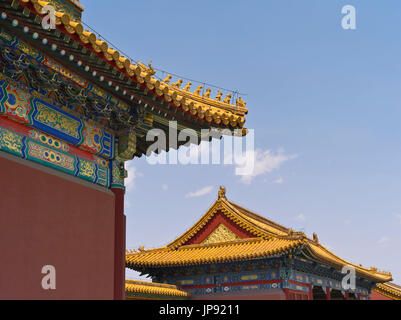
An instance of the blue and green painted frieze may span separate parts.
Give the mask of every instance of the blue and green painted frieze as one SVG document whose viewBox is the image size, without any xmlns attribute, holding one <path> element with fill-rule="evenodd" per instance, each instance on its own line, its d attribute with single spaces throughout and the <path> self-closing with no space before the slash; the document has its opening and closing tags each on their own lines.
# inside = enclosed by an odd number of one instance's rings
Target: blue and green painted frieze
<svg viewBox="0 0 401 320">
<path fill-rule="evenodd" d="M 17 156 L 66 173 L 85 180 L 109 188 L 111 185 L 111 161 L 94 155 L 69 145 L 63 141 L 39 131 L 0 117 L 0 151 L 6 152 Z"/>
<path fill-rule="evenodd" d="M 7 82 L 4 80 L 0 80 L 0 115 L 42 131 L 73 145 L 78 146 L 82 149 L 110 160 L 114 157 L 114 136 L 103 129 L 87 121 L 83 120 L 60 109 L 24 90 L 24 85 L 13 82 Z"/>
</svg>

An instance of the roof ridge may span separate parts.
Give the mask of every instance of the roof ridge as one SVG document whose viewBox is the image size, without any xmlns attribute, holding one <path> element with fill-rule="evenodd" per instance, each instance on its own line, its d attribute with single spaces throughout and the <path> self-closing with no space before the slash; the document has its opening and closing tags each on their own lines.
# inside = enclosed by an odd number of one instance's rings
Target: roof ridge
<svg viewBox="0 0 401 320">
<path fill-rule="evenodd" d="M 195 248 L 204 248 L 217 247 L 228 246 L 238 244 L 238 245 L 247 243 L 266 242 L 271 242 L 277 240 L 297 241 L 301 241 L 310 240 L 303 236 L 296 235 L 292 236 L 278 236 L 266 239 L 262 237 L 257 237 L 241 239 L 204 244 L 200 243 L 198 244 L 184 245 L 177 247 L 165 247 L 157 248 L 136 252 L 131 252 L 127 253 L 127 256 L 137 256 L 145 254 L 154 253 L 162 251 L 172 251 L 187 250 Z"/>
<path fill-rule="evenodd" d="M 140 62 L 134 62 L 131 58 L 124 56 L 122 51 L 115 48 L 113 44 L 109 43 L 102 38 L 95 32 L 88 30 L 84 30 L 84 23 L 80 21 L 75 22 L 73 16 L 67 13 L 56 11 L 56 29 L 67 35 L 96 55 L 112 68 L 110 70 L 118 72 L 112 75 L 107 75 L 118 93 L 114 93 L 118 99 L 127 100 L 131 95 L 131 100 L 135 98 L 146 103 L 151 103 L 152 98 L 138 95 L 136 91 L 140 88 L 144 90 L 152 92 L 153 97 L 159 97 L 165 100 L 168 105 L 172 107 L 172 110 L 182 109 L 185 113 L 190 114 L 203 126 L 209 126 L 213 125 L 221 129 L 223 128 L 238 129 L 242 130 L 242 135 L 246 135 L 247 131 L 244 127 L 247 110 L 245 103 L 241 98 L 237 98 L 236 105 L 232 104 L 230 98 L 222 99 L 221 95 L 217 98 L 213 100 L 208 98 L 201 101 L 197 101 L 203 97 L 197 92 L 188 92 L 185 90 L 176 91 L 173 86 L 162 80 L 158 80 L 155 75 L 156 72 L 150 64 L 146 65 Z M 48 2 L 33 0 L 20 0 L 22 7 L 37 15 L 41 16 L 45 15 L 43 8 Z M 99 77 L 104 76 L 103 71 L 91 70 L 87 65 L 88 69 Z M 126 81 L 122 84 L 119 80 L 121 76 L 125 77 L 130 81 Z M 197 100 L 193 98 L 198 96 Z"/>
<path fill-rule="evenodd" d="M 253 211 L 252 211 L 237 204 L 228 200 L 227 200 L 230 204 L 236 207 L 238 207 L 247 212 L 244 214 L 249 214 L 253 218 L 260 221 L 261 222 L 266 222 L 271 224 L 285 232 L 289 232 L 291 229 L 277 223 L 258 214 Z"/>
<path fill-rule="evenodd" d="M 236 220 L 237 218 L 255 231 L 250 231 L 257 239 L 261 235 L 268 237 L 277 237 L 282 239 L 288 236 L 293 239 L 295 235 L 299 239 L 299 234 L 290 229 L 275 223 L 274 222 L 256 214 L 232 202 L 228 201 L 225 197 L 221 197 L 214 202 L 204 215 L 195 222 L 196 223 L 180 236 L 162 248 L 152 249 L 153 250 L 184 246 L 183 244 L 193 238 L 215 215 L 219 211 L 225 216 L 231 219 L 226 211 L 229 211 L 236 216 Z M 273 231 L 267 230 L 258 225 L 253 222 L 246 219 L 246 216 L 259 222 L 266 224 L 271 227 L 277 229 L 285 234 L 278 234 Z M 240 209 L 247 211 L 247 213 L 242 213 Z M 245 227 L 240 225 L 241 229 Z"/>
<path fill-rule="evenodd" d="M 356 270 L 362 272 L 364 272 L 370 274 L 370 275 L 375 274 L 383 276 L 390 276 L 392 279 L 392 274 L 387 272 L 376 270 L 378 269 L 372 268 L 368 269 L 368 268 L 352 263 L 342 258 L 335 254 L 324 246 L 317 242 L 308 238 L 306 238 L 309 249 L 313 251 L 319 255 L 319 253 L 315 251 L 314 250 L 313 246 L 314 246 L 325 252 L 327 254 L 336 260 L 337 260 L 337 264 L 339 264 L 351 266 Z"/>
<path fill-rule="evenodd" d="M 215 214 L 219 209 L 218 205 L 221 205 L 220 200 L 221 199 L 218 199 L 210 206 L 206 213 L 201 216 L 195 223 L 192 227 L 191 227 L 185 232 L 174 240 L 165 246 L 169 248 L 173 247 L 180 246 L 184 243 L 192 238 Z"/>
<path fill-rule="evenodd" d="M 282 231 L 285 235 L 289 235 L 295 232 L 290 229 L 279 225 L 278 227 L 274 225 L 274 222 L 260 216 L 253 212 L 253 214 L 265 220 L 258 219 L 252 216 L 252 211 L 250 215 L 248 210 L 229 201 L 224 199 L 226 205 L 227 205 L 238 215 L 240 219 L 245 220 L 247 224 L 249 224 L 254 228 L 260 232 L 260 230 L 267 236 L 283 236 L 277 233 Z M 253 219 L 267 227 L 263 227 L 248 219 Z M 274 228 L 278 230 L 278 232 L 273 231 L 268 228 Z M 248 212 L 242 212 L 241 210 L 244 210 Z"/>
</svg>

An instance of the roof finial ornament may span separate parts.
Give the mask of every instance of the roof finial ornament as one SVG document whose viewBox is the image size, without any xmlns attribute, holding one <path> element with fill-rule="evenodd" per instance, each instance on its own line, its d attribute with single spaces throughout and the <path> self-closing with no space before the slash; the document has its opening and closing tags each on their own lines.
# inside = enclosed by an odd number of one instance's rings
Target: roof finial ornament
<svg viewBox="0 0 401 320">
<path fill-rule="evenodd" d="M 184 88 L 182 89 L 185 91 L 189 91 L 192 84 L 191 82 L 188 82 Z"/>
<path fill-rule="evenodd" d="M 198 86 L 196 90 L 195 89 L 194 94 L 200 95 L 201 91 L 203 87 L 204 86 Z"/>
<path fill-rule="evenodd" d="M 169 73 L 166 78 L 164 78 L 163 82 L 167 84 L 169 84 L 172 77 Z"/>
<path fill-rule="evenodd" d="M 318 237 L 316 233 L 313 233 L 313 241 L 317 243 L 319 243 Z"/>
<path fill-rule="evenodd" d="M 226 199 L 226 188 L 224 186 L 220 186 L 220 188 L 218 192 L 218 199 Z"/>
<path fill-rule="evenodd" d="M 182 79 L 177 79 L 179 80 L 175 83 L 172 83 L 172 86 L 177 88 L 181 88 L 180 87 L 183 81 Z"/>
<path fill-rule="evenodd" d="M 243 98 L 239 97 L 240 98 L 236 99 L 236 106 L 243 107 L 247 106 L 246 105 L 246 102 L 241 99 Z"/>
<path fill-rule="evenodd" d="M 148 70 L 150 74 L 150 75 L 154 75 L 156 72 L 153 68 L 151 64 L 152 64 L 152 60 L 151 59 L 148 63 Z"/>
<path fill-rule="evenodd" d="M 211 89 L 209 88 L 207 88 L 206 91 L 203 96 L 207 98 L 210 98 L 211 93 Z"/>
<path fill-rule="evenodd" d="M 215 99 L 217 101 L 221 101 L 221 98 L 223 93 L 219 90 L 218 89 L 218 93 Z"/>
<path fill-rule="evenodd" d="M 225 103 L 230 104 L 232 96 L 231 94 L 227 94 L 226 98 L 222 101 Z"/>
</svg>

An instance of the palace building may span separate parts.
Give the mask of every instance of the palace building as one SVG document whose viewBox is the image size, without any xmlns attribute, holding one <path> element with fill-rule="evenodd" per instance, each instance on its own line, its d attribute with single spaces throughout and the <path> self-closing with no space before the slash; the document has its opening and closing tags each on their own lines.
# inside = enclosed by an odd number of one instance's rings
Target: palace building
<svg viewBox="0 0 401 320">
<path fill-rule="evenodd" d="M 380 271 L 376 267 L 367 268 L 346 261 L 333 253 L 321 244 L 316 233 L 311 239 L 302 232 L 297 232 L 265 218 L 228 200 L 225 194 L 225 188 L 221 187 L 218 194 L 218 199 L 202 217 L 188 230 L 175 240 L 164 247 L 146 250 L 142 248 L 126 252 L 126 266 L 151 277 L 152 281 L 164 285 L 173 285 L 182 292 L 186 292 L 189 296 L 180 296 L 186 299 L 254 299 L 279 300 L 369 300 L 373 291 L 374 295 L 380 293 L 385 296 L 400 297 L 400 287 L 387 283 L 393 279 L 391 273 Z M 351 281 L 343 282 L 344 277 L 351 272 L 347 270 L 353 270 L 355 275 L 355 288 L 346 285 Z M 172 298 L 168 294 L 165 299 Z"/>
<path fill-rule="evenodd" d="M 85 28 L 81 20 L 84 8 L 79 0 L 1 0 L 0 5 L 0 144 L 0 249 L 2 256 L 0 263 L 0 299 L 125 299 L 125 249 L 124 180 L 127 176 L 125 162 L 146 154 L 153 141 L 147 141 L 146 136 L 152 128 L 168 133 L 170 121 L 175 121 L 178 133 L 186 129 L 193 129 L 194 137 L 199 143 L 202 129 L 210 129 L 219 134 L 227 129 L 245 135 L 244 121 L 247 110 L 241 97 L 219 91 L 215 92 L 200 85 L 191 90 L 191 84 L 167 75 L 164 79 L 159 78 L 151 63 L 145 64 L 124 56 L 101 37 Z M 175 149 L 185 142 L 169 141 L 164 150 Z M 158 286 L 160 292 L 171 292 L 175 290 L 168 286 Z M 137 289 L 140 284 L 131 284 Z"/>
</svg>

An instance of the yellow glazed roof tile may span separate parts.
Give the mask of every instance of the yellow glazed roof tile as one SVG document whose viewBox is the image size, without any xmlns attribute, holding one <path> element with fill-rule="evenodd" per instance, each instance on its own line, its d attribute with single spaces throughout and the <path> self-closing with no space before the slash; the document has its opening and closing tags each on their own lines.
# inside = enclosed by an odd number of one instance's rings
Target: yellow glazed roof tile
<svg viewBox="0 0 401 320">
<path fill-rule="evenodd" d="M 260 216 L 231 202 L 224 198 L 219 198 L 203 216 L 186 232 L 168 245 L 168 247 L 177 247 L 184 244 L 192 238 L 213 218 L 216 213 L 220 212 L 235 223 L 245 230 L 251 233 L 256 237 L 261 237 L 267 239 L 273 236 L 286 236 L 291 234 L 292 230 L 284 227 L 274 222 Z"/>
<path fill-rule="evenodd" d="M 271 256 L 284 253 L 303 244 L 303 240 L 279 239 L 274 239 L 266 240 L 259 238 L 253 238 L 249 239 L 239 240 L 217 244 L 195 245 L 182 246 L 176 249 L 171 249 L 167 247 L 159 249 L 149 250 L 132 254 L 127 254 L 126 260 L 127 265 L 144 266 L 162 266 L 185 265 L 225 262 L 240 260 L 244 260 L 250 258 L 258 258 Z"/>
<path fill-rule="evenodd" d="M 354 268 L 358 274 L 366 277 L 375 279 L 380 282 L 384 282 L 391 281 L 392 277 L 391 273 L 377 270 L 376 268 L 365 268 L 359 265 L 354 264 L 347 261 L 339 257 L 323 246 L 316 242 L 308 239 L 308 244 L 306 247 L 309 252 L 310 252 L 311 256 L 316 258 L 321 261 L 337 266 L 337 267 L 350 266 Z"/>
<path fill-rule="evenodd" d="M 391 273 L 380 271 L 375 268 L 366 268 L 350 263 L 339 257 L 320 244 L 316 234 L 310 240 L 303 232 L 295 232 L 242 207 L 228 201 L 225 196 L 225 189 L 221 188 L 219 192 L 219 198 L 205 214 L 189 230 L 165 247 L 137 252 L 131 252 L 126 254 L 126 262 L 128 267 L 136 268 L 149 267 L 206 264 L 222 262 L 227 262 L 268 257 L 288 253 L 297 247 L 311 259 L 339 268 L 346 266 L 351 266 L 355 268 L 357 274 L 378 282 L 387 282 L 392 280 Z M 233 240 L 229 237 L 209 244 L 197 244 L 187 245 L 188 241 L 192 239 L 218 213 L 223 214 L 237 225 L 254 235 L 250 238 Z"/>
<path fill-rule="evenodd" d="M 138 84 L 142 84 L 156 95 L 163 98 L 167 102 L 177 109 L 185 112 L 189 112 L 194 116 L 203 121 L 217 125 L 241 129 L 244 136 L 246 133 L 246 129 L 242 129 L 245 121 L 245 116 L 248 111 L 246 107 L 246 103 L 240 98 L 237 99 L 235 105 L 231 104 L 231 95 L 229 94 L 224 98 L 220 91 L 215 99 L 210 97 L 210 89 L 206 89 L 206 92 L 202 96 L 199 85 L 194 92 L 189 92 L 190 82 L 181 89 L 182 81 L 180 78 L 175 84 L 170 84 L 171 75 L 161 81 L 152 76 L 156 73 L 150 64 L 147 66 L 142 63 L 132 64 L 129 59 L 124 57 L 116 50 L 109 48 L 107 42 L 97 38 L 96 34 L 84 29 L 82 24 L 73 20 L 67 13 L 56 12 L 56 24 L 60 29 L 64 29 L 69 34 L 77 36 L 82 43 L 89 44 L 96 53 L 104 57 L 111 65 L 127 75 Z M 42 8 L 51 3 L 45 1 L 35 0 L 21 0 L 23 4 L 28 4 L 32 5 L 37 14 L 43 16 L 46 14 Z"/>
<path fill-rule="evenodd" d="M 376 286 L 375 291 L 388 297 L 395 300 L 401 300 L 401 286 L 395 284 L 390 282 L 386 282 L 388 283 L 376 284 Z"/>
<path fill-rule="evenodd" d="M 161 296 L 188 297 L 188 293 L 184 291 L 180 290 L 174 285 L 163 284 L 132 280 L 126 280 L 125 285 L 125 290 L 127 293 L 142 294 L 148 294 L 150 295 Z"/>
</svg>

